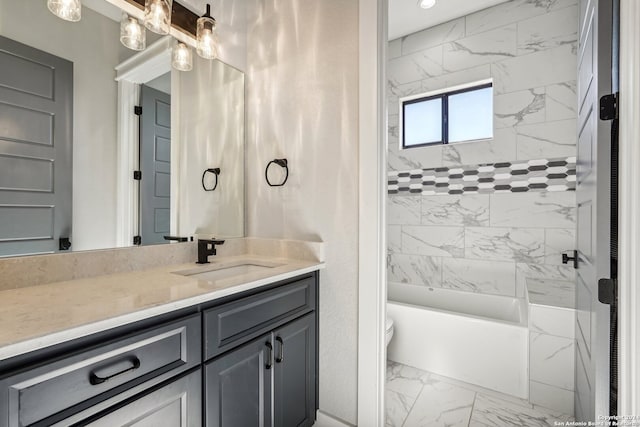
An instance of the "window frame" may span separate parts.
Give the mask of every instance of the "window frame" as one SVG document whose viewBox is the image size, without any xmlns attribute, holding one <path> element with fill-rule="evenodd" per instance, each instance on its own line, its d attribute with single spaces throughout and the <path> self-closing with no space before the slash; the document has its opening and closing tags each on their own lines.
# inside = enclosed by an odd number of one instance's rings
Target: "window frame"
<svg viewBox="0 0 640 427">
<path fill-rule="evenodd" d="M 493 79 L 488 79 L 471 83 L 415 95 L 404 97 L 399 99 L 399 145 L 401 150 L 439 145 L 449 145 L 449 130 L 448 126 L 449 118 L 448 98 L 454 95 L 489 88 L 493 88 Z M 441 140 L 410 145 L 405 145 L 404 128 L 405 128 L 404 111 L 405 105 L 409 105 L 421 102 L 429 101 L 436 99 L 441 99 Z M 455 144 L 476 141 L 488 140 L 493 138 L 493 131 L 492 137 L 452 142 Z M 492 131 L 493 129 L 493 117 L 492 119 Z M 492 108 L 494 106 L 492 97 Z"/>
</svg>

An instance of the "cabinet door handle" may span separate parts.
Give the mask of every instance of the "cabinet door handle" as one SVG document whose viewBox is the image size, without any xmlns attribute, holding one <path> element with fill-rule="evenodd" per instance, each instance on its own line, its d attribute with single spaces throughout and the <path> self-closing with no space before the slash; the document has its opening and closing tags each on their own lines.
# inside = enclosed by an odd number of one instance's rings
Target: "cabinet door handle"
<svg viewBox="0 0 640 427">
<path fill-rule="evenodd" d="M 284 343 L 281 337 L 277 336 L 279 337 L 276 337 L 276 341 L 280 344 L 280 356 L 278 357 L 276 357 L 275 362 L 280 363 L 282 363 L 284 359 Z"/>
<path fill-rule="evenodd" d="M 271 369 L 271 368 L 273 364 L 273 347 L 272 345 L 268 340 L 265 344 L 269 350 L 269 352 L 266 365 L 266 369 Z"/>
<path fill-rule="evenodd" d="M 91 385 L 96 385 L 101 384 L 113 378 L 131 371 L 135 370 L 139 368 L 141 364 L 140 360 L 135 355 L 130 358 L 126 360 L 131 363 L 131 366 L 125 369 L 108 376 L 102 377 L 97 374 L 93 371 L 89 374 L 89 381 Z"/>
</svg>

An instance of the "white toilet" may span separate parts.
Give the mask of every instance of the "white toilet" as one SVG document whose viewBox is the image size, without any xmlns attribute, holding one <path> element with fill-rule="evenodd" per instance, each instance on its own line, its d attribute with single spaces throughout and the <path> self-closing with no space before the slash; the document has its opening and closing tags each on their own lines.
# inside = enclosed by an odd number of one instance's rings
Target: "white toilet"
<svg viewBox="0 0 640 427">
<path fill-rule="evenodd" d="M 389 343 L 394 333 L 394 324 L 393 319 L 392 319 L 388 317 L 386 319 L 386 345 L 388 346 Z"/>
</svg>

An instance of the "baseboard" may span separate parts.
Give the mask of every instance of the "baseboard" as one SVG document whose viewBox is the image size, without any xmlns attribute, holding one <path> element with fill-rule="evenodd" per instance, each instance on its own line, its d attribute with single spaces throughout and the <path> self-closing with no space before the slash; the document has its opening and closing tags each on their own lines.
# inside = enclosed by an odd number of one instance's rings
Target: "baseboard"
<svg viewBox="0 0 640 427">
<path fill-rule="evenodd" d="M 352 425 L 345 422 L 323 412 L 319 410 L 316 412 L 317 418 L 314 427 L 353 427 Z"/>
</svg>

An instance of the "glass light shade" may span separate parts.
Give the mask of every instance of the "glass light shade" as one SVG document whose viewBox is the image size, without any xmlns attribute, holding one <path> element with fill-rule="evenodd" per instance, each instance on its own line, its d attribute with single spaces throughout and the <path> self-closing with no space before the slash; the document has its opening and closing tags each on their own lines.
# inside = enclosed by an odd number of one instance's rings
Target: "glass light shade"
<svg viewBox="0 0 640 427">
<path fill-rule="evenodd" d="M 120 42 L 126 47 L 133 50 L 140 51 L 144 50 L 146 46 L 146 34 L 145 30 L 139 22 L 134 18 L 125 13 L 122 17 L 120 29 Z"/>
<path fill-rule="evenodd" d="M 168 34 L 171 26 L 171 22 L 172 0 L 145 0 L 144 23 L 146 28 L 158 34 L 164 35 Z"/>
<path fill-rule="evenodd" d="M 203 16 L 197 20 L 197 52 L 200 57 L 207 59 L 215 59 L 218 55 L 218 49 L 216 33 L 215 31 L 216 27 L 216 21 L 212 18 L 208 16 Z"/>
<path fill-rule="evenodd" d="M 426 9 L 432 8 L 436 4 L 436 0 L 419 0 L 418 3 L 421 8 Z"/>
<path fill-rule="evenodd" d="M 192 55 L 191 48 L 185 44 L 181 42 L 177 42 L 173 47 L 172 56 L 172 65 L 176 70 L 183 71 L 191 71 L 193 67 L 193 60 Z"/>
<path fill-rule="evenodd" d="M 47 3 L 48 9 L 54 14 L 60 18 L 68 21 L 75 22 L 80 21 L 81 17 L 81 0 L 48 0 Z"/>
</svg>

